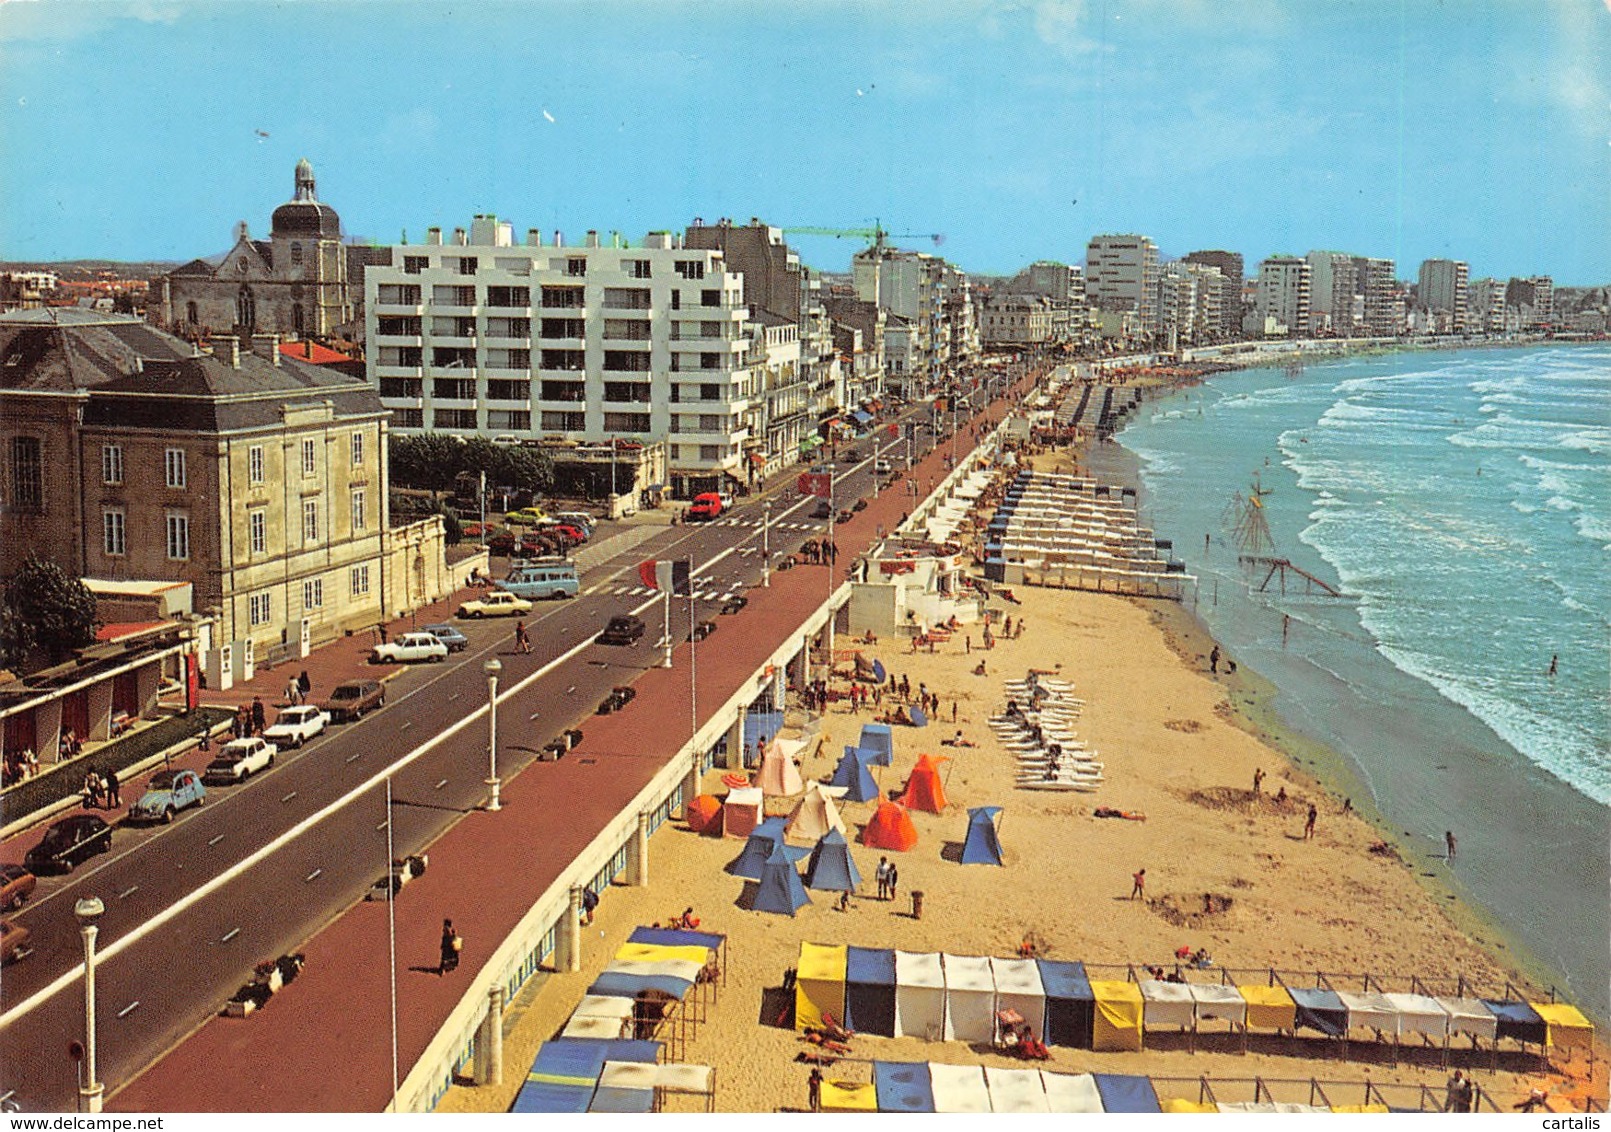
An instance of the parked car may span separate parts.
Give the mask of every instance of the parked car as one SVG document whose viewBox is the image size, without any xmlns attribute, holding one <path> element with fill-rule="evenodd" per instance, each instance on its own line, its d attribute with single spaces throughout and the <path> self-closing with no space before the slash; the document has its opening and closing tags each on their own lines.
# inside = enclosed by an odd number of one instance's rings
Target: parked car
<svg viewBox="0 0 1611 1132">
<path fill-rule="evenodd" d="M 702 620 L 695 625 L 689 636 L 689 641 L 701 641 L 708 637 L 716 631 L 717 627 L 715 622 L 708 620 Z"/>
<path fill-rule="evenodd" d="M 640 618 L 630 615 L 619 615 L 612 618 L 598 638 L 599 643 L 610 645 L 629 645 L 635 643 L 645 633 L 645 624 Z"/>
<path fill-rule="evenodd" d="M 421 631 L 432 635 L 442 642 L 447 648 L 450 653 L 459 652 L 466 650 L 469 642 L 468 638 L 451 624 L 445 624 L 425 625 Z"/>
<path fill-rule="evenodd" d="M 508 592 L 494 591 L 481 598 L 469 601 L 460 606 L 457 615 L 463 618 L 476 618 L 525 615 L 530 613 L 533 607 L 532 602 Z"/>
<path fill-rule="evenodd" d="M 696 495 L 687 511 L 687 518 L 689 522 L 708 521 L 713 520 L 721 515 L 726 507 L 720 494 L 715 492 L 707 492 Z"/>
<path fill-rule="evenodd" d="M 281 710 L 273 724 L 264 730 L 263 737 L 279 749 L 290 747 L 300 747 L 306 742 L 324 731 L 329 721 L 328 715 L 315 705 L 300 705 Z"/>
<path fill-rule="evenodd" d="M 579 592 L 579 580 L 574 562 L 563 559 L 546 559 L 514 565 L 506 576 L 497 583 L 505 590 L 529 601 L 574 598 Z"/>
<path fill-rule="evenodd" d="M 154 821 L 171 822 L 178 811 L 193 805 L 199 806 L 203 804 L 206 792 L 200 775 L 189 769 L 161 771 L 153 777 L 144 794 L 130 807 L 128 816 L 131 821 L 140 822 Z"/>
<path fill-rule="evenodd" d="M 636 695 L 635 689 L 629 686 L 616 686 L 598 707 L 596 713 L 602 715 L 610 714 L 626 706 Z"/>
<path fill-rule="evenodd" d="M 874 466 L 875 474 L 888 474 L 892 472 L 893 466 L 890 459 L 886 457 L 877 457 L 874 462 Z"/>
<path fill-rule="evenodd" d="M 397 663 L 440 662 L 446 658 L 449 650 L 446 644 L 428 632 L 409 632 L 373 647 L 369 660 L 370 664 Z"/>
<path fill-rule="evenodd" d="M 720 608 L 720 613 L 724 615 L 736 614 L 747 606 L 748 599 L 741 595 L 735 595 L 727 600 Z"/>
<path fill-rule="evenodd" d="M 50 826 L 42 840 L 26 853 L 23 864 L 27 870 L 37 875 L 43 872 L 67 872 L 91 857 L 109 851 L 112 838 L 112 827 L 97 815 L 79 814 L 62 819 Z"/>
<path fill-rule="evenodd" d="M 9 911 L 23 904 L 32 893 L 37 885 L 37 880 L 34 874 L 19 864 L 0 865 L 0 910 Z"/>
<path fill-rule="evenodd" d="M 826 520 L 833 514 L 833 510 L 827 500 L 824 499 L 820 501 L 812 512 L 810 518 L 819 520 Z"/>
<path fill-rule="evenodd" d="M 326 701 L 319 705 L 333 723 L 359 720 L 365 712 L 384 706 L 384 686 L 377 680 L 359 680 L 344 683 L 337 686 Z"/>
<path fill-rule="evenodd" d="M 514 533 L 506 530 L 497 530 L 487 537 L 486 542 L 490 554 L 502 557 L 512 556 L 520 544 Z"/>
<path fill-rule="evenodd" d="M 244 782 L 253 774 L 270 768 L 273 764 L 277 748 L 260 736 L 233 740 L 225 745 L 205 770 L 202 781 L 206 785 L 228 786 Z"/>
<path fill-rule="evenodd" d="M 504 517 L 505 524 L 515 524 L 529 526 L 534 526 L 548 518 L 546 514 L 540 507 L 531 506 L 507 513 Z"/>
<path fill-rule="evenodd" d="M 22 957 L 27 953 L 30 934 L 27 928 L 8 920 L 0 921 L 0 963 L 9 963 Z"/>
<path fill-rule="evenodd" d="M 579 528 L 591 537 L 598 524 L 597 518 L 584 512 L 574 511 L 563 511 L 554 513 L 553 518 L 562 523 L 568 523 Z"/>
</svg>

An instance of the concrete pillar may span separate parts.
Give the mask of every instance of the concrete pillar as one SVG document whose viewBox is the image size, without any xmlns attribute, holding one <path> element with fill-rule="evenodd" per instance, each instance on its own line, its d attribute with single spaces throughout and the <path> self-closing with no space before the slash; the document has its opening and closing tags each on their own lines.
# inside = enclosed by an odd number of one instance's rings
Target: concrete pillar
<svg viewBox="0 0 1611 1132">
<path fill-rule="evenodd" d="M 647 886 L 649 882 L 649 861 L 650 813 L 646 811 L 638 813 L 632 842 L 630 883 L 635 886 Z"/>
<path fill-rule="evenodd" d="M 89 739 L 97 741 L 109 740 L 113 697 L 111 680 L 104 680 L 90 686 L 86 691 L 88 710 Z"/>
<path fill-rule="evenodd" d="M 35 752 L 41 767 L 58 761 L 61 750 L 62 728 L 62 700 L 57 698 L 40 705 L 34 712 L 35 736 Z"/>
<path fill-rule="evenodd" d="M 569 906 L 562 924 L 561 940 L 565 955 L 565 970 L 575 972 L 581 970 L 581 953 L 582 903 L 583 887 L 574 885 L 570 891 Z"/>
<path fill-rule="evenodd" d="M 808 634 L 802 640 L 799 654 L 799 664 L 800 672 L 799 681 L 802 688 L 810 684 L 810 638 Z"/>
<path fill-rule="evenodd" d="M 503 1019 L 505 992 L 503 985 L 499 984 L 489 989 L 487 1013 L 483 1020 L 476 1046 L 475 1073 L 475 1083 L 479 1086 L 496 1086 L 501 1084 L 503 1075 Z"/>
<path fill-rule="evenodd" d="M 702 760 L 702 752 L 696 750 L 691 756 L 689 769 L 683 784 L 683 804 L 685 820 L 688 813 L 688 807 L 699 794 L 702 778 L 701 770 Z"/>
<path fill-rule="evenodd" d="M 747 717 L 747 707 L 742 705 L 737 708 L 736 716 L 728 731 L 725 765 L 728 770 L 742 771 L 744 766 L 745 724 Z"/>
<path fill-rule="evenodd" d="M 153 711 L 157 705 L 161 675 L 161 661 L 154 661 L 140 667 L 136 672 L 136 682 L 139 712 L 143 716 Z"/>
</svg>

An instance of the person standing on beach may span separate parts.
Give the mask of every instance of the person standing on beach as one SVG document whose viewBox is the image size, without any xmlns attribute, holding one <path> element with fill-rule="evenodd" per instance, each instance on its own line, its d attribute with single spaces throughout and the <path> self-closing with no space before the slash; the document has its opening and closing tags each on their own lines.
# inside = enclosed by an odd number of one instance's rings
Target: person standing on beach
<svg viewBox="0 0 1611 1132">
<path fill-rule="evenodd" d="M 821 1108 L 821 1086 L 824 1079 L 820 1067 L 813 1066 L 808 1078 L 808 1106 L 811 1112 L 819 1112 Z"/>
<path fill-rule="evenodd" d="M 882 901 L 888 898 L 888 875 L 889 867 L 887 857 L 881 857 L 875 872 L 875 878 L 877 886 L 877 898 Z"/>
<path fill-rule="evenodd" d="M 1211 650 L 1209 657 L 1211 673 L 1217 673 L 1220 656 L 1220 651 L 1219 647 L 1216 643 Z"/>
<path fill-rule="evenodd" d="M 1456 839 L 1452 831 L 1446 831 L 1444 836 L 1446 845 L 1446 859 L 1451 862 L 1456 858 Z"/>
<path fill-rule="evenodd" d="M 898 898 L 898 868 L 896 864 L 892 862 L 888 868 L 888 888 L 889 898 L 892 902 Z"/>
<path fill-rule="evenodd" d="M 1132 900 L 1144 899 L 1146 869 L 1143 868 L 1133 874 L 1133 887 L 1129 898 Z"/>
<path fill-rule="evenodd" d="M 1317 808 L 1312 802 L 1309 806 L 1303 833 L 1303 839 L 1308 840 L 1312 839 L 1314 835 L 1318 812 Z"/>
</svg>

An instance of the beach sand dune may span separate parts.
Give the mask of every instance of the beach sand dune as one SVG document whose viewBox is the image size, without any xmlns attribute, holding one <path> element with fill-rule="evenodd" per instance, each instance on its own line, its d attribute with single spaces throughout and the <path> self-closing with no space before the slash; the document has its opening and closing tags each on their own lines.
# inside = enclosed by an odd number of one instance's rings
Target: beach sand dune
<svg viewBox="0 0 1611 1132">
<path fill-rule="evenodd" d="M 1520 976 L 1459 928 L 1414 873 L 1433 866 L 1370 850 L 1383 834 L 1233 721 L 1237 685 L 1181 659 L 1146 603 L 1107 595 L 1017 588 L 1021 604 L 1001 607 L 1027 626 L 1022 637 L 966 652 L 962 634 L 932 655 L 892 643 L 863 648 L 896 674 L 939 694 L 939 719 L 925 730 L 897 726 L 895 766 L 879 770 L 882 791 L 897 792 L 920 753 L 952 756 L 940 771 L 950 806 L 944 814 L 913 813 L 919 844 L 899 855 L 900 895 L 894 903 L 872 900 L 878 852 L 852 844 L 865 885 L 846 913 L 824 892 L 793 918 L 751 912 L 740 906 L 747 884 L 721 871 L 742 844 L 699 836 L 670 823 L 651 839 L 651 885 L 609 891 L 587 936 L 583 973 L 550 975 L 515 1005 L 504 1087 L 452 1090 L 440 1107 L 448 1112 L 506 1108 L 539 1042 L 555 1034 L 596 972 L 636 925 L 664 921 L 692 904 L 706 928 L 729 936 L 729 982 L 684 1057 L 718 1067 L 719 1110 L 770 1111 L 804 1105 L 806 1068 L 794 1061 L 805 1045 L 775 1022 L 790 999 L 780 989 L 803 941 L 1009 957 L 1032 935 L 1051 957 L 1101 964 L 1172 964 L 1177 947 L 1206 948 L 1220 964 L 1259 982 L 1261 969 L 1327 971 L 1339 989 L 1360 989 L 1368 972 L 1395 990 L 1408 990 L 1407 976 L 1474 979 L 1497 987 Z M 1150 1037 L 1148 1052 L 1116 1054 L 1054 1048 L 1050 1068 L 1067 1071 L 1421 1082 L 1440 1089 L 1447 1073 L 1433 1056 L 1394 1065 L 1391 1056 L 1356 1041 L 1351 1065 L 1318 1041 L 1255 1040 L 1253 1053 L 1186 1051 L 1179 1037 Z M 1041 668 L 1073 682 L 1084 706 L 1073 730 L 1105 765 L 1105 783 L 1091 795 L 1017 790 L 1014 754 L 999 743 L 986 718 L 1004 704 L 1002 681 Z M 966 1043 L 857 1037 L 855 1058 L 1014 1064 Z M 956 864 L 970 806 L 1000 805 L 1004 868 Z M 1535 1083 L 1605 1097 L 1604 1061 L 1594 1082 L 1482 1068 L 1478 1082 L 1508 1105 Z M 827 739 L 801 770 L 823 778 L 872 713 L 852 714 L 841 701 L 822 720 Z M 875 807 L 867 802 L 843 807 L 848 827 L 856 835 Z M 1096 819 L 1097 806 L 1146 814 L 1146 821 Z M 1146 899 L 1130 900 L 1132 873 L 1146 868 Z M 828 1075 L 866 1080 L 866 1067 L 849 1065 Z M 1309 804 L 1319 810 L 1314 837 L 1302 837 Z M 909 893 L 924 892 L 923 919 L 912 918 Z M 959 728 L 973 747 L 942 746 Z M 1258 769 L 1265 771 L 1260 797 L 1251 792 Z M 972 674 L 982 658 L 989 675 Z M 721 792 L 714 773 L 705 788 Z"/>
</svg>

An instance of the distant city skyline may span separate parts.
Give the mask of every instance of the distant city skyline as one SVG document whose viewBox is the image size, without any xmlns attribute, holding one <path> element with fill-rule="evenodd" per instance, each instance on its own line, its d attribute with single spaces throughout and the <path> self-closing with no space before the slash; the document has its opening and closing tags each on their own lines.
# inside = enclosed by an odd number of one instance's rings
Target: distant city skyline
<svg viewBox="0 0 1611 1132">
<path fill-rule="evenodd" d="M 487 213 L 578 242 L 588 228 L 628 238 L 723 217 L 789 225 L 943 234 L 944 240 L 895 239 L 980 274 L 1011 274 L 1037 258 L 1080 263 L 1094 234 L 1148 235 L 1168 260 L 1209 247 L 1241 252 L 1251 273 L 1264 257 L 1325 249 L 1393 259 L 1400 279 L 1431 257 L 1468 261 L 1471 277 L 1551 275 L 1560 286 L 1606 284 L 1611 266 L 1611 0 L 1478 1 L 1436 6 L 1371 0 L 1345 5 L 1191 0 L 937 1 L 920 5 L 659 2 L 535 3 L 92 3 L 45 0 L 0 5 L 0 259 L 182 260 L 224 252 L 239 219 L 263 236 L 272 208 L 291 197 L 291 166 L 306 155 L 350 235 L 390 244 Z M 843 272 L 860 240 L 790 236 L 808 264 Z"/>
</svg>

